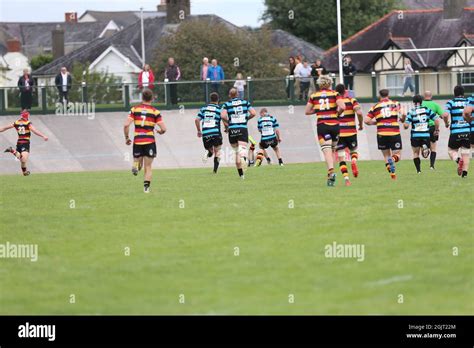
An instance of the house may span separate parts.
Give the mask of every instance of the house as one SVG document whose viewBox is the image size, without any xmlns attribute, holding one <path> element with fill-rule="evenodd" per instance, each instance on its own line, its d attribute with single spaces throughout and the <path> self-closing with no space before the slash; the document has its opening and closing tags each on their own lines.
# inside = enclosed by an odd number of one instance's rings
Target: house
<svg viewBox="0 0 474 348">
<path fill-rule="evenodd" d="M 70 69 L 74 63 L 79 62 L 88 65 L 89 71 L 102 72 L 107 72 L 120 77 L 123 83 L 136 83 L 140 71 L 144 63 L 141 57 L 141 24 L 139 20 L 134 23 L 109 35 L 97 36 L 88 43 L 73 51 L 34 71 L 34 75 L 38 80 L 38 84 L 49 85 L 54 84 L 54 77 L 63 65 Z M 184 4 L 186 21 L 198 20 L 207 22 L 211 26 L 217 24 L 223 24 L 231 30 L 249 33 L 246 29 L 237 26 L 216 15 L 190 15 L 189 0 L 180 3 L 175 1 L 170 2 L 167 6 L 162 2 L 158 9 L 163 12 L 166 7 L 166 15 L 150 15 L 144 19 L 145 41 L 145 57 L 151 57 L 159 46 L 162 37 L 175 31 L 182 21 L 177 18 L 178 10 Z M 324 51 L 320 48 L 304 41 L 282 30 L 272 31 L 272 42 L 278 47 L 290 47 L 295 54 L 303 54 L 308 58 L 314 59 L 323 55 Z M 95 24 L 94 20 L 108 20 L 115 23 L 124 23 L 132 19 L 136 12 L 120 12 L 118 18 L 113 17 L 116 13 L 109 12 L 87 11 L 78 20 Z M 131 91 L 131 100 L 135 100 L 140 97 Z"/>
<path fill-rule="evenodd" d="M 474 31 L 474 8 L 466 8 L 446 7 L 451 1 L 445 0 L 445 8 L 414 10 L 393 11 L 349 38 L 343 42 L 343 51 L 355 51 L 451 47 L 472 46 Z M 360 97 L 372 96 L 372 82 L 371 73 L 375 71 L 377 78 L 377 88 L 388 88 L 392 94 L 401 94 L 403 89 L 404 75 L 403 58 L 409 58 L 414 69 L 419 71 L 419 82 L 420 90 L 431 90 L 434 94 L 449 95 L 460 77 L 462 84 L 470 88 L 474 85 L 474 49 L 473 50 L 455 51 L 409 52 L 402 53 L 390 52 L 375 54 L 353 54 L 351 58 L 356 67 L 358 72 L 355 79 L 355 93 Z M 324 64 L 329 71 L 337 73 L 338 69 L 338 51 L 336 46 L 325 52 Z M 453 1 L 453 3 L 463 3 L 464 1 Z"/>
</svg>

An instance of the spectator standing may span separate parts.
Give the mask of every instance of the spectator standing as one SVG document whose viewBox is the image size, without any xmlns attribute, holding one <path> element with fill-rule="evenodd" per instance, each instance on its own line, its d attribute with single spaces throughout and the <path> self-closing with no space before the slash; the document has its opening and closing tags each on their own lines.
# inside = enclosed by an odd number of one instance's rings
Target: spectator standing
<svg viewBox="0 0 474 348">
<path fill-rule="evenodd" d="M 294 73 L 295 79 L 295 95 L 300 95 L 301 91 L 300 84 L 301 86 L 301 80 L 300 71 L 303 66 L 302 59 L 302 57 L 301 56 L 297 56 L 295 59 L 296 66 L 295 67 Z"/>
<path fill-rule="evenodd" d="M 209 59 L 206 57 L 204 57 L 202 61 L 202 64 L 200 68 L 200 80 L 205 82 L 207 80 L 208 76 L 209 63 Z M 203 85 L 204 100 L 206 100 L 207 102 L 206 83 L 201 84 Z"/>
<path fill-rule="evenodd" d="M 408 89 L 410 89 L 411 94 L 412 93 L 416 90 L 415 89 L 413 81 L 413 76 L 414 70 L 412 67 L 410 59 L 406 58 L 405 57 L 404 64 L 404 69 L 405 73 L 404 82 L 404 86 L 402 94 L 404 96 Z"/>
<path fill-rule="evenodd" d="M 242 73 L 238 73 L 236 76 L 236 80 L 233 87 L 237 89 L 239 99 L 244 99 L 244 94 L 245 90 L 246 82 L 243 77 Z"/>
<path fill-rule="evenodd" d="M 300 92 L 299 99 L 302 100 L 307 100 L 311 79 L 311 73 L 312 69 L 307 60 L 304 60 L 303 65 L 299 70 L 299 75 L 301 79 L 300 88 Z"/>
<path fill-rule="evenodd" d="M 357 70 L 355 65 L 352 62 L 352 60 L 350 56 L 346 56 L 343 61 L 343 66 L 344 84 L 346 88 L 349 92 L 349 95 L 353 95 L 354 85 L 354 74 L 355 76 Z"/>
<path fill-rule="evenodd" d="M 317 59 L 313 65 L 312 64 L 312 69 L 311 74 L 314 80 L 315 84 L 317 84 L 317 79 L 322 75 L 327 75 L 327 71 L 323 65 L 321 59 Z"/>
<path fill-rule="evenodd" d="M 24 69 L 23 74 L 19 79 L 17 84 L 20 91 L 20 102 L 22 110 L 31 110 L 33 97 L 32 96 L 34 81 L 29 73 L 29 69 Z"/>
<path fill-rule="evenodd" d="M 210 65 L 208 69 L 208 73 L 207 77 L 210 79 L 211 83 L 211 92 L 214 92 L 219 94 L 219 88 L 225 78 L 224 70 L 223 69 L 218 63 L 217 59 L 213 59 L 211 62 L 211 67 Z"/>
<path fill-rule="evenodd" d="M 292 55 L 290 58 L 289 56 L 289 72 L 288 77 L 292 76 L 294 77 L 296 65 L 295 59 Z M 288 100 L 290 97 L 290 86 L 289 79 L 287 79 L 286 82 L 286 89 Z"/>
<path fill-rule="evenodd" d="M 168 58 L 168 64 L 165 71 L 165 77 L 170 83 L 170 94 L 171 104 L 175 105 L 178 103 L 177 88 L 177 84 L 176 82 L 180 80 L 181 76 L 181 74 L 180 69 L 178 65 L 177 66 L 173 57 Z"/>
<path fill-rule="evenodd" d="M 152 89 L 154 88 L 154 84 L 155 78 L 152 70 L 151 69 L 149 64 L 145 64 L 143 70 L 139 73 L 138 78 L 138 86 L 141 91 L 145 88 Z"/>
<path fill-rule="evenodd" d="M 55 81 L 55 85 L 58 90 L 61 104 L 65 102 L 67 104 L 69 103 L 69 99 L 68 95 L 69 91 L 72 87 L 72 78 L 66 67 L 62 67 L 59 74 L 56 76 Z"/>
</svg>

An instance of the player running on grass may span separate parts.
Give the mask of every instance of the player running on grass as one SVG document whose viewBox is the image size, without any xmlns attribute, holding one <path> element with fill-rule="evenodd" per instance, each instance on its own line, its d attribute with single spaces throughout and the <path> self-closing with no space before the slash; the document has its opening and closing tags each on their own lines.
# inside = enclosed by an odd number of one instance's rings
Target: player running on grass
<svg viewBox="0 0 474 348">
<path fill-rule="evenodd" d="M 257 156 L 257 160 L 256 165 L 259 166 L 263 163 L 262 162 L 265 157 L 265 152 L 270 146 L 274 150 L 279 162 L 279 166 L 283 166 L 283 162 L 278 144 L 281 143 L 281 136 L 277 119 L 273 116 L 269 114 L 267 108 L 262 108 L 260 111 L 260 116 L 258 120 L 258 129 L 261 134 L 261 140 L 259 144 L 260 149 Z"/>
<path fill-rule="evenodd" d="M 10 129 L 15 128 L 18 135 L 18 139 L 16 149 L 12 147 L 7 148 L 4 152 L 6 153 L 10 153 L 17 158 L 20 162 L 22 172 L 24 176 L 30 175 L 30 171 L 27 170 L 27 162 L 29 157 L 30 151 L 30 143 L 31 133 L 33 133 L 40 137 L 44 139 L 44 141 L 48 141 L 48 137 L 43 134 L 33 126 L 29 119 L 30 113 L 25 109 L 21 114 L 20 118 L 12 124 L 0 128 L 0 133 Z"/>
<path fill-rule="evenodd" d="M 214 157 L 214 167 L 213 172 L 217 173 L 220 161 L 221 149 L 223 142 L 221 131 L 221 108 L 219 105 L 219 95 L 215 92 L 210 94 L 210 104 L 201 108 L 195 120 L 195 123 L 197 131 L 197 136 L 203 139 L 204 147 L 206 151 L 205 156 L 203 159 L 205 163 L 208 158 Z"/>
<path fill-rule="evenodd" d="M 249 120 L 256 116 L 256 111 L 247 100 L 238 98 L 238 92 L 236 88 L 231 88 L 229 94 L 230 100 L 222 105 L 221 117 L 229 134 L 229 141 L 235 153 L 235 161 L 238 173 L 241 179 L 245 179 L 244 171 L 247 167 L 248 128 L 247 124 Z"/>
<path fill-rule="evenodd" d="M 425 149 L 422 153 L 423 157 L 427 158 L 429 155 L 430 159 L 430 169 L 433 170 L 435 169 L 435 164 L 437 153 L 437 142 L 439 139 L 439 135 L 435 135 L 435 125 L 433 120 L 429 120 L 430 142 L 429 149 Z M 441 118 L 444 112 L 442 108 L 439 104 L 432 100 L 432 93 L 429 91 L 425 91 L 422 106 L 427 107 L 430 109 Z"/>
<path fill-rule="evenodd" d="M 450 127 L 451 132 L 448 144 L 448 152 L 451 159 L 457 163 L 457 169 L 458 175 L 464 178 L 468 175 L 470 156 L 471 151 L 470 146 L 471 127 L 464 117 L 464 110 L 468 103 L 468 101 L 464 96 L 464 89 L 461 85 L 454 88 L 454 99 L 450 100 L 446 105 L 446 111 L 443 113 L 443 117 L 446 127 Z M 451 123 L 449 120 L 450 117 Z"/>
<path fill-rule="evenodd" d="M 337 92 L 331 89 L 332 83 L 332 78 L 326 75 L 322 75 L 317 80 L 320 90 L 311 95 L 305 109 L 305 115 L 311 115 L 316 114 L 318 140 L 326 162 L 328 170 L 328 175 L 327 186 L 335 186 L 336 176 L 334 169 L 334 160 L 333 153 L 335 152 L 339 137 L 340 132 L 339 123 L 339 116 L 345 111 L 345 104 L 342 96 Z"/>
<path fill-rule="evenodd" d="M 124 125 L 124 133 L 126 145 L 131 145 L 132 141 L 129 136 L 130 127 L 133 122 L 134 126 L 133 152 L 134 162 L 132 172 L 135 177 L 144 166 L 144 192 L 149 194 L 152 177 L 152 167 L 153 161 L 156 156 L 156 143 L 154 134 L 156 126 L 158 126 L 157 133 L 161 135 L 166 132 L 166 127 L 162 119 L 160 112 L 151 105 L 153 99 L 153 95 L 152 91 L 148 89 L 144 89 L 142 93 L 142 103 L 136 106 L 132 107 L 128 117 Z"/>
<path fill-rule="evenodd" d="M 421 167 L 420 152 L 422 148 L 429 148 L 430 144 L 430 121 L 433 122 L 435 129 L 433 134 L 437 137 L 439 136 L 440 117 L 429 108 L 422 105 L 423 99 L 420 94 L 413 97 L 414 108 L 410 110 L 407 116 L 401 119 L 404 125 L 404 129 L 408 129 L 411 125 L 411 144 L 413 152 L 413 162 L 419 175 L 421 172 Z"/>
<path fill-rule="evenodd" d="M 468 104 L 465 108 L 463 114 L 464 118 L 466 122 L 470 122 L 471 129 L 470 136 L 471 151 L 474 150 L 474 118 L 473 114 L 474 110 L 474 94 L 472 94 L 470 98 L 468 100 Z"/>
<path fill-rule="evenodd" d="M 365 119 L 365 123 L 368 125 L 377 125 L 377 135 L 378 149 L 382 151 L 383 156 L 386 161 L 386 167 L 392 179 L 396 180 L 396 172 L 395 163 L 401 159 L 402 141 L 400 133 L 400 126 L 398 121 L 400 116 L 400 104 L 397 102 L 389 99 L 389 92 L 386 88 L 379 91 L 380 101 L 371 108 Z"/>
<path fill-rule="evenodd" d="M 349 177 L 347 169 L 346 158 L 346 149 L 349 150 L 351 158 L 351 167 L 354 177 L 358 178 L 359 171 L 357 166 L 358 154 L 357 149 L 358 149 L 357 129 L 356 124 L 356 114 L 359 126 L 358 130 L 363 130 L 363 113 L 360 105 L 356 99 L 350 97 L 343 84 L 338 84 L 336 87 L 336 91 L 342 96 L 345 104 L 345 110 L 339 119 L 340 135 L 337 150 L 340 167 L 343 176 L 346 181 L 346 185 L 350 185 Z"/>
</svg>

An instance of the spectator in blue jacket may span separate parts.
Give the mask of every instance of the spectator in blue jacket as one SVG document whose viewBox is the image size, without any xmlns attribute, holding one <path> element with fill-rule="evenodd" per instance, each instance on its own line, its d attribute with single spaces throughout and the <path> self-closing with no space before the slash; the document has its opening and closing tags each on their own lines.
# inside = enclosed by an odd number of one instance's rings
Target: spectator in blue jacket
<svg viewBox="0 0 474 348">
<path fill-rule="evenodd" d="M 219 89 L 220 85 L 225 78 L 225 76 L 223 68 L 219 65 L 217 60 L 213 59 L 211 63 L 211 65 L 208 69 L 207 75 L 211 82 L 211 92 L 214 92 L 219 94 Z"/>
</svg>

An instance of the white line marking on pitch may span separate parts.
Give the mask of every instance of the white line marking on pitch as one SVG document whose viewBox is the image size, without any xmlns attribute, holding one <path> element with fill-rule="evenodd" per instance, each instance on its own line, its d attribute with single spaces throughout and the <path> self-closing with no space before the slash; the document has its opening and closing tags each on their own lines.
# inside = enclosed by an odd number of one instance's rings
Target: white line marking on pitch
<svg viewBox="0 0 474 348">
<path fill-rule="evenodd" d="M 369 283 L 369 285 L 385 285 L 397 282 L 407 281 L 412 279 L 414 277 L 411 275 L 404 275 L 400 276 L 396 276 L 391 278 L 384 279 Z"/>
</svg>

